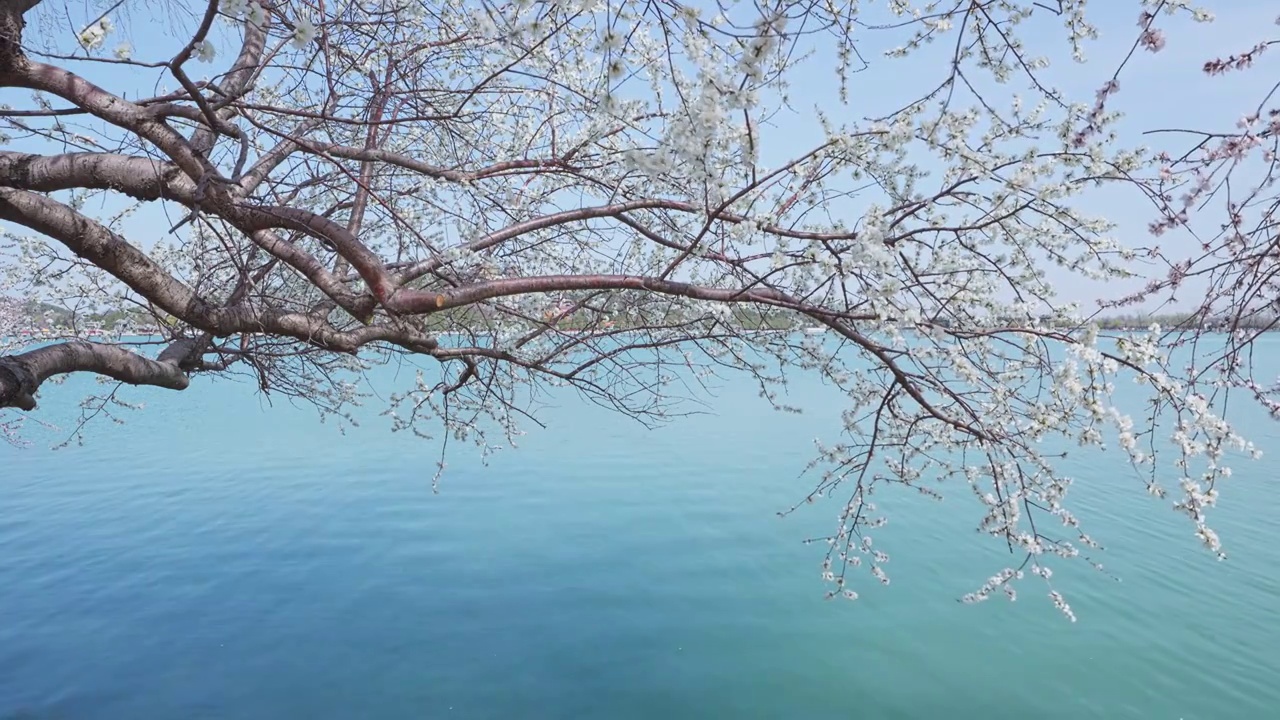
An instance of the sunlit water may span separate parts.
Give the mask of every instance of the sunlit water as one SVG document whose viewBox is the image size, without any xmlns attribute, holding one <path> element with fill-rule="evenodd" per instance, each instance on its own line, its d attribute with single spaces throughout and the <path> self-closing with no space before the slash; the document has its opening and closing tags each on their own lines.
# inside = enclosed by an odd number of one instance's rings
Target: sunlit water
<svg viewBox="0 0 1280 720">
<path fill-rule="evenodd" d="M 1231 557 L 1221 564 L 1196 544 L 1186 521 L 1146 494 L 1132 470 L 1112 456 L 1073 459 L 1078 512 L 1108 549 L 1101 558 L 1120 579 L 1059 564 L 1058 582 L 1081 620 L 1069 625 L 1031 582 L 1018 601 L 965 606 L 955 600 L 1010 561 L 998 545 L 972 531 L 979 512 L 963 488 L 950 487 L 948 500 L 884 496 L 893 522 L 876 539 L 892 555 L 890 587 L 858 575 L 859 602 L 822 600 L 821 549 L 799 541 L 832 526 L 837 507 L 819 503 L 783 520 L 775 514 L 805 495 L 811 481 L 797 478 L 818 435 L 833 437 L 841 402 L 831 389 L 809 381 L 791 387 L 792 401 L 813 409 L 802 417 L 771 412 L 748 383 L 724 385 L 706 414 L 652 432 L 565 395 L 544 417 L 550 424 L 482 467 L 470 447 L 455 446 L 438 496 L 430 491 L 439 446 L 388 430 L 371 408 L 361 428 L 343 435 L 287 402 L 268 408 L 246 387 L 197 381 L 186 393 L 131 389 L 149 408 L 91 428 L 86 446 L 61 450 L 0 448 L 0 718 L 970 718 L 1270 718 L 1280 709 L 1280 490 L 1280 426 L 1255 414 L 1241 419 L 1269 458 L 1238 468 L 1214 517 Z M 42 415 L 69 429 L 84 380 L 46 390 Z"/>
</svg>

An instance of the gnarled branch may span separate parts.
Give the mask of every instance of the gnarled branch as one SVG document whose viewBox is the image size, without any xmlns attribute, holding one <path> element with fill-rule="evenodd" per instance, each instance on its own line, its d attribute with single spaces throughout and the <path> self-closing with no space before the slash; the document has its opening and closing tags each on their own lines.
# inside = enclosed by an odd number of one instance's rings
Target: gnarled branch
<svg viewBox="0 0 1280 720">
<path fill-rule="evenodd" d="M 0 357 L 0 407 L 14 407 L 29 411 L 36 407 L 35 394 L 42 383 L 56 375 L 77 372 L 90 372 L 134 385 L 151 385 L 180 391 L 188 387 L 189 379 L 180 366 L 182 351 L 165 352 L 155 361 L 118 345 L 76 341 L 49 345 L 16 355 Z"/>
</svg>

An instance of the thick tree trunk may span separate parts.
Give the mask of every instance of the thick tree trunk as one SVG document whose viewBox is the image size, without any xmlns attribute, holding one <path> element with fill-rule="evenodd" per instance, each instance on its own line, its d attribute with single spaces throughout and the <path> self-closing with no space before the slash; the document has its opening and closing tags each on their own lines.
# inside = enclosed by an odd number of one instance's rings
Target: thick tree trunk
<svg viewBox="0 0 1280 720">
<path fill-rule="evenodd" d="M 23 58 L 21 46 L 25 22 L 23 16 L 26 12 L 38 4 L 40 0 L 0 0 L 0 78 L 12 73 Z"/>
</svg>

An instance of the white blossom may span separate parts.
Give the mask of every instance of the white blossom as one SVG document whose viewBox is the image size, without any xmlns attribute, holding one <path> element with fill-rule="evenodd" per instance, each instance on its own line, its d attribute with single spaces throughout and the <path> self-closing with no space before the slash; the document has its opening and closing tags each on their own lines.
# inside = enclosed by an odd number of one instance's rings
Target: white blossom
<svg viewBox="0 0 1280 720">
<path fill-rule="evenodd" d="M 201 62 L 210 63 L 215 59 L 217 52 L 216 48 L 211 41 L 205 40 L 198 43 L 194 46 L 195 57 Z"/>
<path fill-rule="evenodd" d="M 79 34 L 77 39 L 82 48 L 89 50 L 95 50 L 100 48 L 104 43 L 107 36 L 114 30 L 114 26 L 111 20 L 104 16 L 92 24 L 84 28 Z"/>
<path fill-rule="evenodd" d="M 246 21 L 256 26 L 261 27 L 266 23 L 267 16 L 264 8 L 259 2 L 250 2 L 246 17 Z"/>
<path fill-rule="evenodd" d="M 306 18 L 299 18 L 295 23 L 295 27 L 292 36 L 292 44 L 295 48 L 300 50 L 305 49 L 315 40 L 316 32 L 316 28 L 312 22 Z"/>
</svg>

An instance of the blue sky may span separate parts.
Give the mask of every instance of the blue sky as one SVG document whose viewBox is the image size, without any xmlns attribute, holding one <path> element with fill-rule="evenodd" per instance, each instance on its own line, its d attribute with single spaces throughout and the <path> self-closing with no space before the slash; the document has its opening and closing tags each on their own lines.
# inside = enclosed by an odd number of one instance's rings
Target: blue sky
<svg viewBox="0 0 1280 720">
<path fill-rule="evenodd" d="M 1280 76 L 1280 49 L 1273 49 L 1251 70 L 1210 78 L 1201 71 L 1205 61 L 1245 51 L 1260 41 L 1280 36 L 1280 4 L 1269 0 L 1210 0 L 1197 4 L 1213 11 L 1217 19 L 1210 23 L 1197 23 L 1184 16 L 1160 15 L 1155 25 L 1165 30 L 1169 43 L 1159 54 L 1138 50 L 1120 75 L 1120 92 L 1108 102 L 1108 108 L 1125 113 L 1119 125 L 1121 143 L 1182 151 L 1190 144 L 1184 137 L 1143 135 L 1146 131 L 1162 128 L 1234 131 L 1236 122 L 1257 104 Z M 1022 38 L 1033 53 L 1049 56 L 1055 63 L 1039 75 L 1072 100 L 1091 102 L 1097 89 L 1109 79 L 1136 39 L 1139 4 L 1131 0 L 1105 0 L 1089 4 L 1089 16 L 1100 36 L 1087 44 L 1085 63 L 1071 62 L 1066 30 L 1058 23 L 1029 23 Z M 874 67 L 852 79 L 850 111 L 858 115 L 876 116 L 903 105 L 943 78 L 950 47 L 937 43 L 926 52 L 906 60 L 889 60 L 864 52 Z M 1119 224 L 1114 235 L 1128 246 L 1147 246 L 1158 241 L 1173 254 L 1199 246 L 1187 233 L 1170 232 L 1157 240 L 1146 229 L 1154 216 L 1152 207 L 1134 192 L 1111 188 L 1086 195 L 1079 206 Z M 1114 296 L 1142 286 L 1142 282 L 1098 284 L 1079 278 L 1054 265 L 1045 269 L 1064 300 L 1080 302 L 1083 310 L 1091 308 L 1097 298 Z M 800 73 L 793 96 L 811 96 L 818 105 L 833 109 L 838 101 L 829 77 L 820 71 Z M 800 146 L 798 139 L 806 136 L 803 120 L 795 119 L 777 129 L 778 150 Z M 1195 299 L 1190 284 L 1172 307 L 1185 307 Z M 1025 92 L 1025 82 L 1011 82 L 1006 92 Z M 1217 224 L 1222 214 L 1206 216 Z"/>
<path fill-rule="evenodd" d="M 1181 146 L 1174 138 L 1142 137 L 1143 131 L 1161 128 L 1231 129 L 1239 117 L 1252 107 L 1276 78 L 1280 62 L 1280 51 L 1264 54 L 1257 68 L 1210 79 L 1200 70 L 1205 60 L 1238 52 L 1280 32 L 1274 23 L 1280 9 L 1272 0 L 1210 0 L 1202 4 L 1217 15 L 1215 23 L 1195 24 L 1187 18 L 1161 16 L 1157 22 L 1169 39 L 1166 48 L 1156 55 L 1139 50 L 1121 75 L 1121 90 L 1108 106 L 1127 114 L 1121 125 L 1122 143 Z M 858 118 L 881 115 L 908 102 L 943 78 L 950 47 L 941 42 L 906 60 L 884 59 L 876 35 L 867 33 L 863 53 L 873 67 L 852 77 L 849 106 L 840 107 L 834 76 L 821 56 L 810 59 L 793 77 L 791 96 L 799 113 L 779 118 L 763 135 L 764 159 L 789 157 L 808 149 L 822 138 L 808 109 L 819 106 L 831 115 Z M 1023 37 L 1033 54 L 1049 55 L 1056 63 L 1041 75 L 1072 99 L 1088 101 L 1109 77 L 1136 37 L 1139 4 L 1131 0 L 1107 0 L 1090 4 L 1090 16 L 1102 36 L 1087 45 L 1088 63 L 1071 62 L 1065 30 L 1057 19 L 1038 20 L 1025 28 Z M 179 23 L 160 21 L 141 3 L 116 23 L 122 27 L 106 44 L 108 50 L 124 39 L 131 41 L 141 59 L 170 56 L 181 40 Z M 1116 235 L 1128 245 L 1144 245 L 1154 242 L 1145 229 L 1154 212 L 1133 193 L 1109 191 L 1086 196 L 1082 207 L 1119 223 Z M 139 71 L 110 65 L 77 62 L 75 70 L 113 90 L 128 88 L 132 97 L 164 90 L 159 71 Z M 1114 284 L 1101 288 L 1052 267 L 1046 269 L 1064 299 L 1091 305 L 1094 299 L 1122 291 Z M 148 246 L 171 225 L 157 204 L 144 209 L 124 226 L 137 243 Z M 190 63 L 189 70 L 223 71 L 232 59 L 233 39 L 223 25 L 218 40 L 220 55 L 212 66 Z M 1160 239 L 1168 249 L 1196 245 L 1186 234 L 1169 234 Z M 83 15 L 42 29 L 53 30 L 82 25 L 98 13 L 84 10 Z M 3 89 L 0 102 L 22 107 L 29 103 L 26 94 Z M 1007 93 L 1026 89 L 1021 78 L 1008 86 Z M 21 148 L 49 153 L 50 149 L 24 144 Z M 83 10 L 81 4 L 72 2 L 72 10 Z"/>
</svg>

